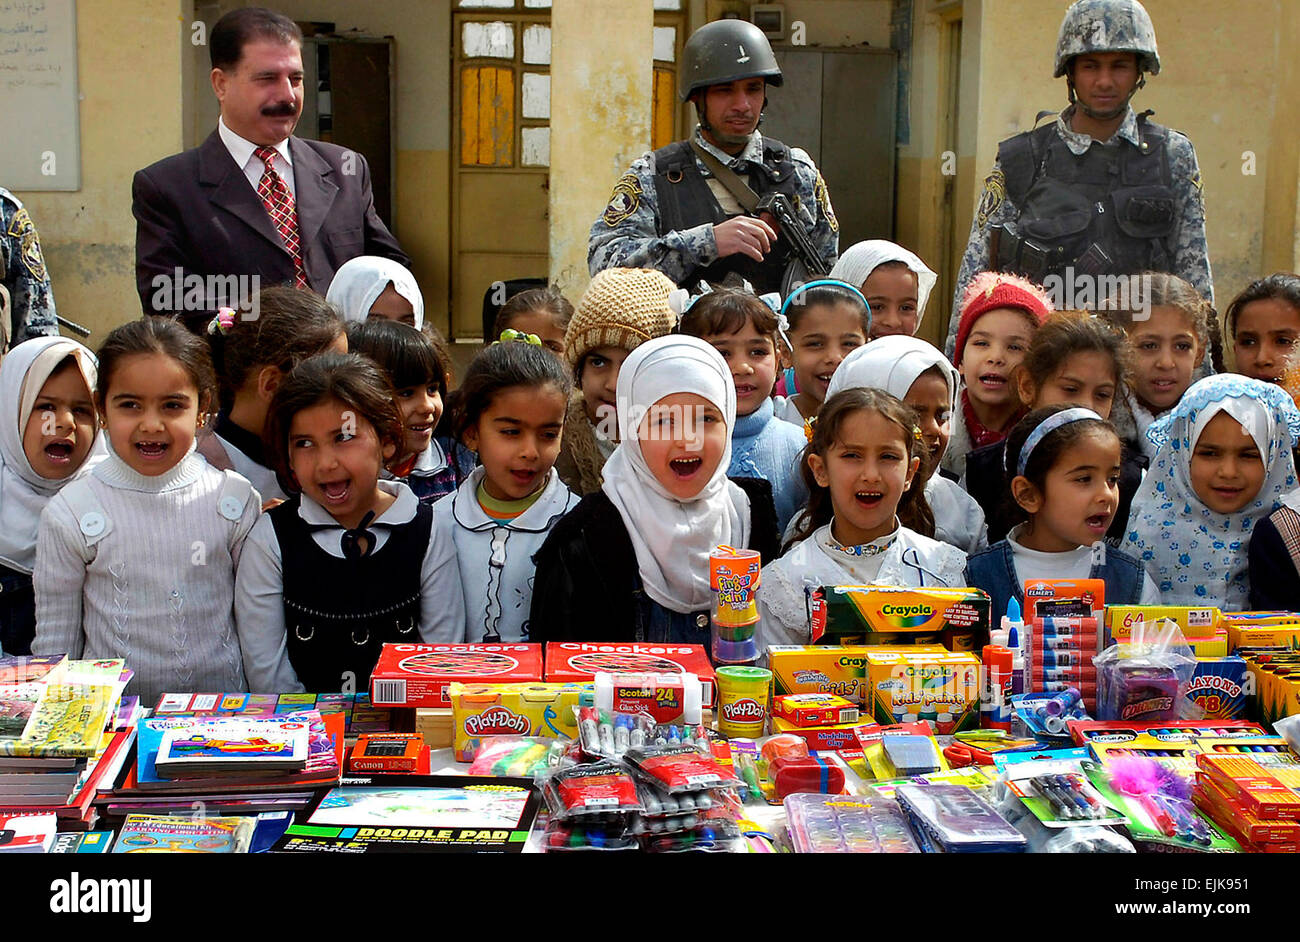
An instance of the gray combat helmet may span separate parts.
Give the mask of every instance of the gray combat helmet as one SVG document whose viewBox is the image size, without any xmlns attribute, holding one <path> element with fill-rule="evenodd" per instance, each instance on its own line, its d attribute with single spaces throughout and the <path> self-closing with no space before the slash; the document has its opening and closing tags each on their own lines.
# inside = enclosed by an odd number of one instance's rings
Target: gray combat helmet
<svg viewBox="0 0 1300 942">
<path fill-rule="evenodd" d="M 1147 12 L 1138 0 L 1077 0 L 1066 12 L 1060 30 L 1055 58 L 1054 78 L 1066 75 L 1071 60 L 1078 55 L 1100 52 L 1132 52 L 1138 55 L 1138 70 L 1155 75 L 1159 73 L 1160 65 L 1154 28 Z"/>
<path fill-rule="evenodd" d="M 780 86 L 784 80 L 766 35 L 756 25 L 741 19 L 725 19 L 703 25 L 689 37 L 683 49 L 679 75 L 679 96 L 685 102 L 697 90 L 746 78 L 762 77 L 770 84 Z"/>
</svg>

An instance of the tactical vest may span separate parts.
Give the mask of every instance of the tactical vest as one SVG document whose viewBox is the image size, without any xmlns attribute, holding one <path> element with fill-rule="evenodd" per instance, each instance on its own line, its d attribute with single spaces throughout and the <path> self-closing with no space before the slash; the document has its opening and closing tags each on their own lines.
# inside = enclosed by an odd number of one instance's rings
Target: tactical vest
<svg viewBox="0 0 1300 942">
<path fill-rule="evenodd" d="M 1007 194 L 1019 211 L 1018 219 L 995 230 L 996 248 L 992 256 L 997 270 L 1020 274 L 1041 284 L 1047 275 L 1066 276 L 1069 267 L 1078 275 L 1131 274 L 1147 270 L 1170 271 L 1175 257 L 1171 241 L 1177 221 L 1167 149 L 1168 131 L 1141 115 L 1137 124 L 1140 147 L 1123 140 L 1117 147 L 1094 144 L 1081 156 L 1071 152 L 1052 123 L 1012 137 L 999 145 L 998 160 L 1005 177 Z"/>
<path fill-rule="evenodd" d="M 655 185 L 659 210 L 660 237 L 672 231 L 688 229 L 706 223 L 721 223 L 732 217 L 724 212 L 697 163 L 689 141 L 678 141 L 655 151 Z M 683 278 L 682 286 L 693 286 L 701 279 L 717 284 L 732 272 L 747 280 L 758 293 L 780 290 L 783 275 L 793 253 L 787 239 L 779 237 L 761 263 L 741 253 L 718 259 L 706 267 L 697 267 Z M 750 188 L 760 197 L 773 191 L 785 194 L 795 206 L 797 179 L 789 147 L 778 141 L 763 137 L 763 163 L 746 162 Z"/>
</svg>

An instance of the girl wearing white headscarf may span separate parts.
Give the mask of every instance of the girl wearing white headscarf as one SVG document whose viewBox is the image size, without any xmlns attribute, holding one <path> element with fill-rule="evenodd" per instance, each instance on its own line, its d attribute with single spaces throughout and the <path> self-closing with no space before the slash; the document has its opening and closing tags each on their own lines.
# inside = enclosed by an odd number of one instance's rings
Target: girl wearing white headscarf
<svg viewBox="0 0 1300 942">
<path fill-rule="evenodd" d="M 937 422 L 941 444 L 928 458 L 928 478 L 925 485 L 925 497 L 933 512 L 935 527 L 934 538 L 972 554 L 988 548 L 985 513 L 976 501 L 954 481 L 937 472 L 946 447 L 960 383 L 960 374 L 939 350 L 925 340 L 903 335 L 892 335 L 870 342 L 849 354 L 832 377 L 828 389 L 828 397 L 843 389 L 861 387 L 881 389 L 910 405 L 917 406 L 907 398 L 917 380 L 933 371 L 942 377 L 948 388 L 947 415 Z M 922 431 L 927 427 L 923 416 Z"/>
<path fill-rule="evenodd" d="M 424 309 L 422 294 L 412 273 L 399 263 L 380 256 L 359 256 L 344 263 L 336 272 L 327 290 L 326 299 L 340 310 L 345 320 L 351 322 L 364 321 L 371 316 L 373 306 L 389 286 L 410 304 L 413 314 L 412 325 L 418 329 L 423 329 Z M 385 316 L 395 320 L 406 320 L 402 317 L 375 312 L 375 316 Z"/>
<path fill-rule="evenodd" d="M 63 486 L 81 476 L 103 456 L 98 444 L 93 402 L 96 373 L 96 358 L 87 348 L 72 340 L 59 337 L 33 338 L 13 348 L 0 366 L 0 420 L 6 417 L 17 421 L 0 421 L 0 648 L 6 654 L 30 654 L 35 627 L 35 607 L 32 583 L 39 519 L 46 504 Z M 90 420 L 58 437 L 72 442 L 71 456 L 75 456 L 83 445 L 88 446 L 81 464 L 59 479 L 43 477 L 33 466 L 24 445 L 25 432 L 46 383 L 69 360 L 85 384 Z M 89 434 L 89 443 L 79 440 L 83 434 Z M 59 419 L 58 429 L 63 431 L 63 419 Z"/>
<path fill-rule="evenodd" d="M 857 243 L 847 249 L 839 258 L 828 277 L 841 280 L 860 288 L 867 298 L 872 314 L 871 339 L 897 334 L 914 335 L 919 328 L 928 298 L 937 280 L 937 275 L 914 253 L 890 241 L 876 239 Z M 881 266 L 890 263 L 900 263 L 908 269 L 914 277 L 915 308 L 910 310 L 912 295 L 902 298 L 886 298 L 873 288 L 869 289 L 867 282 L 874 271 Z"/>
<path fill-rule="evenodd" d="M 1286 496 L 1298 486 L 1292 451 L 1300 434 L 1300 413 L 1288 394 L 1278 386 L 1234 374 L 1220 374 L 1193 383 L 1176 406 L 1153 423 L 1146 434 L 1157 447 L 1156 458 L 1134 497 L 1132 518 L 1126 549 L 1144 565 L 1158 586 L 1164 605 L 1216 606 L 1226 611 L 1241 611 L 1248 606 L 1250 590 L 1248 556 L 1253 528 L 1281 507 Z M 1209 422 L 1222 412 L 1231 416 L 1254 441 L 1265 469 L 1264 481 L 1257 494 L 1239 512 L 1219 513 L 1207 506 L 1193 486 L 1189 467 L 1197 442 Z"/>
<path fill-rule="evenodd" d="M 729 479 L 730 431 L 735 422 L 735 389 L 727 364 L 712 346 L 694 337 L 673 335 L 644 342 L 622 363 L 617 386 L 620 443 L 604 466 L 602 490 L 586 497 L 553 530 L 538 554 L 530 623 L 531 640 L 652 641 L 707 643 L 709 632 L 709 554 L 719 545 L 757 549 L 765 559 L 776 556 L 778 537 L 770 483 L 755 479 Z M 726 427 L 721 453 L 712 468 L 702 468 L 703 486 L 690 498 L 672 494 L 657 477 L 641 448 L 642 418 L 667 397 L 682 393 L 698 395 L 721 414 Z"/>
</svg>

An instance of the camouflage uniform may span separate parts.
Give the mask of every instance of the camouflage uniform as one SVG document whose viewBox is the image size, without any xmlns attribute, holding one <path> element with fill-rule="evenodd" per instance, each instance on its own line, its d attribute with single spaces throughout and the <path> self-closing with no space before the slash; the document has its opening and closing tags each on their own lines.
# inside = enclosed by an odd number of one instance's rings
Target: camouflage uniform
<svg viewBox="0 0 1300 942">
<path fill-rule="evenodd" d="M 34 336 L 58 335 L 58 327 L 52 291 L 36 228 L 29 214 L 20 201 L 4 188 L 0 188 L 0 269 L 3 273 L 3 283 L 9 294 L 12 308 L 11 344 L 15 345 Z"/>
<path fill-rule="evenodd" d="M 1126 102 L 1122 122 L 1111 139 L 1101 142 L 1070 128 L 1075 109 L 1097 120 L 1110 120 L 1120 112 L 1097 114 L 1076 97 L 1070 64 L 1081 54 L 1132 52 L 1137 58 L 1138 80 L 1128 99 L 1145 85 L 1145 74 L 1158 75 L 1161 67 L 1154 28 L 1147 11 L 1138 0 L 1077 0 L 1066 11 L 1058 34 L 1053 77 L 1066 77 L 1070 104 L 1055 120 L 1056 141 L 1046 128 L 1004 141 L 999 147 L 999 158 L 986 182 L 958 275 L 946 350 L 952 355 L 960 314 L 961 297 L 973 276 L 1000 263 L 991 256 L 993 233 L 1008 224 L 1034 220 L 1035 206 L 1017 206 L 1009 193 L 1020 192 L 1028 205 L 1052 188 L 1073 200 L 1039 203 L 1038 213 L 1052 207 L 1038 222 L 1046 221 L 1061 234 L 1072 233 L 1080 208 L 1091 217 L 1086 233 L 1099 239 L 1084 254 L 1093 256 L 1080 270 L 1113 275 L 1132 274 L 1144 267 L 1164 270 L 1185 279 L 1213 304 L 1213 289 L 1206 237 L 1201 175 L 1192 143 L 1180 133 L 1140 119 Z M 1064 242 L 1041 233 L 1030 253 L 1039 268 L 1053 269 L 1073 262 Z M 997 253 L 1009 271 L 1025 265 L 1024 244 L 1014 237 Z M 1004 157 L 1020 168 L 1008 181 Z M 1031 137 L 1046 146 L 1043 152 L 1025 145 Z M 1062 156 L 1061 144 L 1076 160 L 1065 157 L 1058 166 L 1053 160 Z M 1146 240 L 1149 251 L 1134 252 L 1134 244 Z M 1097 175 L 1098 168 L 1108 164 L 1111 176 Z M 1045 252 L 1052 252 L 1055 264 L 1047 263 Z M 1093 209 L 1086 209 L 1087 200 L 1097 200 Z"/>
<path fill-rule="evenodd" d="M 1187 281 L 1213 304 L 1213 287 L 1205 230 L 1205 212 L 1202 191 L 1202 179 L 1193 145 L 1184 134 L 1167 128 L 1167 153 L 1175 199 L 1176 226 L 1171 242 L 1174 260 L 1171 272 Z M 946 347 L 946 352 L 952 356 L 960 313 L 961 297 L 971 279 L 977 274 L 990 268 L 990 227 L 1016 220 L 1020 210 L 1006 194 L 1006 182 L 1002 168 L 996 162 L 986 181 L 983 194 L 971 226 L 968 243 L 958 274 Z M 1056 131 L 1072 153 L 1082 155 L 1095 143 L 1091 137 L 1071 130 L 1069 124 L 1073 104 L 1056 118 Z M 1131 106 L 1115 135 L 1098 146 L 1106 147 L 1137 147 L 1139 142 L 1137 117 Z"/>
<path fill-rule="evenodd" d="M 588 261 L 591 275 L 610 267 L 655 268 L 680 285 L 696 269 L 703 269 L 718 259 L 712 223 L 707 222 L 687 229 L 661 232 L 660 212 L 657 205 L 655 154 L 650 152 L 637 159 L 615 185 L 611 200 L 590 230 Z M 825 183 L 811 158 L 800 148 L 790 148 L 797 175 L 795 206 L 812 241 L 828 268 L 835 263 L 838 246 L 838 226 Z M 707 142 L 697 126 L 693 139 L 744 178 L 747 163 L 762 160 L 763 140 L 756 130 L 742 153 L 733 157 Z M 706 179 L 711 175 L 697 156 L 696 165 Z"/>
</svg>

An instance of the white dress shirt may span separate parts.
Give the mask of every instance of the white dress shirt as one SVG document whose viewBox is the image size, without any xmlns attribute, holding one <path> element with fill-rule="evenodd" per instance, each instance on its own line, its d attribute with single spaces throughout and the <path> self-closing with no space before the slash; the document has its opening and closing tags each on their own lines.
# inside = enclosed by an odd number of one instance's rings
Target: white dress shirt
<svg viewBox="0 0 1300 942">
<path fill-rule="evenodd" d="M 256 192 L 266 167 L 262 160 L 255 153 L 257 145 L 241 137 L 227 127 L 223 118 L 219 118 L 218 131 L 221 140 Z M 274 146 L 278 157 L 273 161 L 275 170 L 284 181 L 291 196 L 296 197 L 294 175 L 287 138 Z"/>
</svg>

